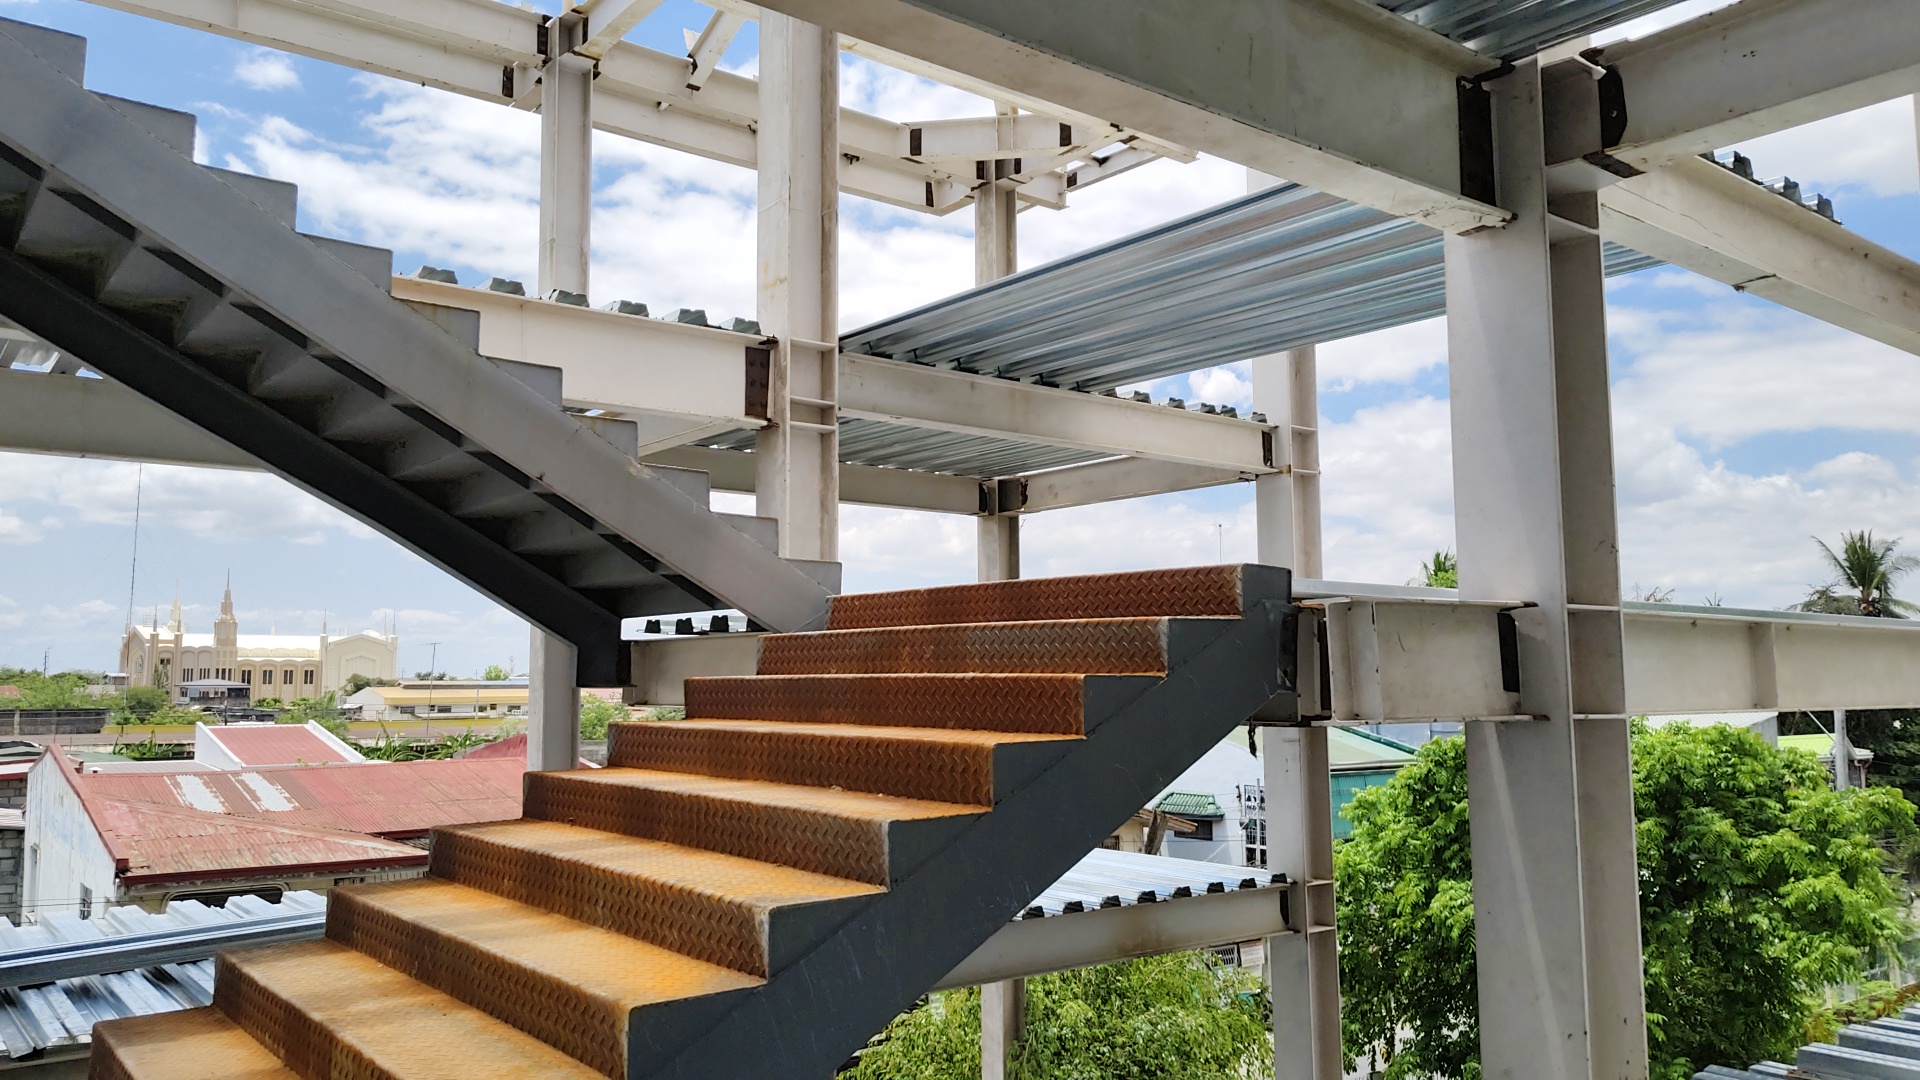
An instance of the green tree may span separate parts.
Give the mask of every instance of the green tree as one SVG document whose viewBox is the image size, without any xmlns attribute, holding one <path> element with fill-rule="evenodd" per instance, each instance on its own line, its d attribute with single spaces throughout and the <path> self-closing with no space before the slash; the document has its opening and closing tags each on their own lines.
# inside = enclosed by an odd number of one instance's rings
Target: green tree
<svg viewBox="0 0 1920 1080">
<path fill-rule="evenodd" d="M 349 735 L 349 725 L 337 705 L 335 692 L 329 691 L 317 697 L 296 699 L 288 704 L 275 720 L 281 724 L 302 724 L 310 722 L 316 723 L 337 737 L 345 740 Z"/>
<path fill-rule="evenodd" d="M 1266 997 L 1256 973 L 1221 965 L 1207 953 L 1177 953 L 1038 977 L 1029 981 L 1028 1035 L 1017 1052 L 1010 1076 L 1023 1080 L 1235 1080 L 1272 1073 L 1272 1048 L 1268 1033 Z M 847 1080 L 977 1080 L 981 1073 L 979 991 L 970 988 L 943 993 L 896 1019 L 843 1077 Z"/>
<path fill-rule="evenodd" d="M 381 678 L 356 673 L 350 676 L 345 685 L 344 692 L 347 696 L 351 696 L 370 686 L 398 686 L 398 680 Z"/>
<path fill-rule="evenodd" d="M 1431 558 L 1422 562 L 1419 576 L 1409 583 L 1432 588 L 1458 588 L 1458 568 L 1457 557 L 1449 550 L 1440 550 L 1435 552 Z"/>
<path fill-rule="evenodd" d="M 511 676 L 507 669 L 503 666 L 495 664 L 487 666 L 484 670 L 482 678 L 489 681 L 501 681 L 509 679 Z"/>
<path fill-rule="evenodd" d="M 607 739 L 610 723 L 629 720 L 629 713 L 626 707 L 597 696 L 583 695 L 580 715 L 581 719 L 581 737 L 586 740 L 597 741 Z"/>
<path fill-rule="evenodd" d="M 153 716 L 170 705 L 169 696 L 164 689 L 157 687 L 128 687 L 113 704 L 113 722 L 119 724 L 138 723 L 150 723 Z"/>
<path fill-rule="evenodd" d="M 1633 757 L 1652 1074 L 1658 1080 L 1680 1079 L 1709 1064 L 1740 1065 L 1789 1054 L 1799 1041 L 1820 989 L 1858 974 L 1871 951 L 1897 941 L 1903 933 L 1883 843 L 1912 837 L 1914 808 L 1896 791 L 1886 787 L 1833 792 L 1812 755 L 1774 750 L 1742 730 L 1675 726 L 1656 731 L 1635 728 Z M 1479 1076 L 1464 745 L 1459 739 L 1431 743 L 1388 785 L 1360 793 L 1348 811 L 1355 834 L 1336 854 L 1346 1050 L 1355 1056 L 1378 1050 L 1389 1059 L 1388 1078 Z"/>
<path fill-rule="evenodd" d="M 1838 554 L 1824 541 L 1814 538 L 1835 578 L 1831 583 L 1815 587 L 1796 608 L 1805 611 L 1880 617 L 1906 618 L 1920 607 L 1892 595 L 1895 582 L 1920 566 L 1920 558 L 1896 553 L 1901 540 L 1876 540 L 1870 530 L 1843 532 Z"/>
</svg>

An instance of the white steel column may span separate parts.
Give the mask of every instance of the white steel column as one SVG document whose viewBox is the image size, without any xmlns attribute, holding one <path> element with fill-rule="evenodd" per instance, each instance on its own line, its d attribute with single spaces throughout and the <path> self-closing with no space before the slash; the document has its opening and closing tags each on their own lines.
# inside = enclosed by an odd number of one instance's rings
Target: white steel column
<svg viewBox="0 0 1920 1080">
<path fill-rule="evenodd" d="M 976 285 L 983 285 L 1015 273 L 1017 269 L 1017 201 L 1012 186 L 1002 187 L 998 181 L 1009 162 L 990 160 L 978 163 L 981 183 L 974 191 Z M 1020 578 L 1020 517 L 1013 514 L 989 513 L 977 518 L 977 580 L 982 581 L 1010 580 Z M 1017 111 L 1010 106 L 996 104 L 996 114 L 1000 121 L 999 146 L 1011 146 L 1010 128 Z"/>
<path fill-rule="evenodd" d="M 1253 411 L 1263 412 L 1274 429 L 1277 472 L 1258 476 L 1255 481 L 1258 562 L 1291 567 L 1297 577 L 1318 579 L 1325 575 L 1322 563 L 1316 357 L 1314 346 L 1304 346 L 1253 360 Z"/>
<path fill-rule="evenodd" d="M 982 1053 L 982 1080 L 1008 1080 L 1013 1052 L 1024 1037 L 1026 1028 L 1027 986 L 1024 977 L 981 985 Z"/>
<path fill-rule="evenodd" d="M 1540 69 L 1529 60 L 1490 86 L 1499 204 L 1517 215 L 1507 227 L 1445 238 L 1456 519 L 1462 598 L 1527 600 L 1537 605 L 1517 611 L 1522 705 L 1535 721 L 1470 723 L 1467 735 L 1483 1070 L 1489 1080 L 1645 1080 L 1647 1067 L 1628 729 L 1626 718 L 1603 294 L 1596 200 L 1590 193 L 1555 197 L 1551 227 L 1545 181 Z"/>
<path fill-rule="evenodd" d="M 570 53 L 586 24 L 582 17 L 569 13 L 551 21 L 548 36 L 550 57 L 541 75 L 541 174 L 538 276 L 542 296 L 555 289 L 586 294 L 589 280 L 593 60 Z"/>
<path fill-rule="evenodd" d="M 576 768 L 579 757 L 579 728 L 580 696 L 576 680 L 577 650 L 573 644 L 534 627 L 530 634 L 530 650 L 527 767 L 534 771 L 560 771 Z"/>
<path fill-rule="evenodd" d="M 1832 743 L 1834 785 L 1836 790 L 1844 790 L 1852 786 L 1851 777 L 1852 746 L 1846 730 L 1847 718 L 1846 709 L 1834 709 L 1833 714 Z"/>
<path fill-rule="evenodd" d="M 585 295 L 589 289 L 591 181 L 591 106 L 593 62 L 571 54 L 584 31 L 585 18 L 571 12 L 554 19 L 548 27 L 548 60 L 541 74 L 541 169 L 538 292 L 545 297 L 558 290 Z M 533 626 L 530 632 L 530 652 L 527 762 L 530 771 L 565 770 L 577 767 L 579 742 L 579 693 L 576 646 Z"/>
<path fill-rule="evenodd" d="M 1269 871 L 1286 874 L 1295 884 L 1290 894 L 1292 933 L 1266 939 L 1266 963 L 1272 1006 L 1276 1080 L 1341 1080 L 1342 1055 L 1327 730 L 1323 727 L 1267 727 L 1262 740 Z"/>
<path fill-rule="evenodd" d="M 779 340 L 769 377 L 768 426 L 760 431 L 756 446 L 758 514 L 778 521 L 780 554 L 797 559 L 834 560 L 838 544 L 837 247 L 839 176 L 838 95 L 839 62 L 836 36 L 823 28 L 766 10 L 760 21 L 760 115 L 758 131 L 758 311 L 762 329 Z"/>
</svg>

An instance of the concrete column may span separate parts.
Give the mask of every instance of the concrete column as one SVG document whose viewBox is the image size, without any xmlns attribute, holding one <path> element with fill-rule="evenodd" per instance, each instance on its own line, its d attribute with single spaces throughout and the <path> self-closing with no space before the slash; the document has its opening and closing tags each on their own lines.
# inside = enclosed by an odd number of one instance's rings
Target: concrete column
<svg viewBox="0 0 1920 1080">
<path fill-rule="evenodd" d="M 1002 188 L 997 181 L 1009 162 L 985 161 L 977 164 L 982 183 L 974 192 L 976 285 L 984 285 L 1017 272 L 1017 199 L 1011 186 Z M 1010 580 L 1020 578 L 1020 516 L 994 513 L 977 518 L 977 580 L 984 581 Z M 996 114 L 1001 122 L 1001 146 L 1011 145 L 1011 122 L 1017 111 L 1010 106 L 996 105 Z"/>
<path fill-rule="evenodd" d="M 549 59 L 541 75 L 541 186 L 537 292 L 544 296 L 557 289 L 582 294 L 588 293 L 590 254 L 592 61 L 570 54 L 584 28 L 584 19 L 571 14 L 559 17 L 549 26 Z M 530 637 L 527 768 L 538 771 L 565 770 L 577 767 L 579 735 L 579 694 L 576 646 L 533 626 Z"/>
<path fill-rule="evenodd" d="M 542 296 L 554 289 L 586 294 L 589 276 L 591 185 L 591 104 L 593 62 L 569 53 L 585 26 L 584 18 L 569 14 L 555 19 L 548 30 L 552 55 L 541 75 L 541 184 L 538 276 Z"/>
<path fill-rule="evenodd" d="M 758 311 L 762 330 L 779 340 L 769 375 L 768 427 L 761 429 L 756 445 L 757 513 L 778 520 L 781 555 L 796 559 L 837 559 L 838 528 L 837 361 L 837 245 L 839 181 L 838 100 L 839 61 L 836 35 L 820 27 L 766 10 L 760 20 L 760 118 L 758 132 Z"/>
<path fill-rule="evenodd" d="M 1272 1009 L 1276 1080 L 1338 1080 L 1342 1077 L 1339 985 L 1331 824 L 1331 798 L 1326 731 L 1325 727 L 1267 727 L 1262 740 L 1269 871 L 1286 874 L 1294 883 L 1289 899 L 1293 933 L 1267 939 L 1265 944 Z"/>
<path fill-rule="evenodd" d="M 1507 227 L 1445 238 L 1457 542 L 1463 598 L 1527 601 L 1535 605 L 1517 611 L 1523 708 L 1535 721 L 1470 723 L 1467 733 L 1483 1069 L 1488 1080 L 1645 1080 L 1647 1060 L 1628 733 L 1624 686 L 1609 396 L 1597 200 L 1590 194 L 1555 195 L 1550 237 L 1539 65 L 1528 60 L 1490 86 L 1498 202 L 1517 216 Z"/>
<path fill-rule="evenodd" d="M 983 985 L 981 989 L 982 1039 L 982 1080 L 1004 1080 L 1008 1077 L 1014 1051 L 1026 1034 L 1027 986 L 1025 978 L 1017 978 Z"/>
<path fill-rule="evenodd" d="M 1851 759 L 1852 745 L 1846 731 L 1847 715 L 1845 709 L 1835 709 L 1833 715 L 1833 768 L 1835 783 L 1835 790 L 1845 790 L 1851 787 Z"/>
<path fill-rule="evenodd" d="M 530 633 L 530 691 L 528 711 L 528 768 L 533 771 L 561 771 L 576 768 L 579 757 L 579 690 L 576 679 L 578 651 L 573 644 L 534 627 Z"/>
</svg>

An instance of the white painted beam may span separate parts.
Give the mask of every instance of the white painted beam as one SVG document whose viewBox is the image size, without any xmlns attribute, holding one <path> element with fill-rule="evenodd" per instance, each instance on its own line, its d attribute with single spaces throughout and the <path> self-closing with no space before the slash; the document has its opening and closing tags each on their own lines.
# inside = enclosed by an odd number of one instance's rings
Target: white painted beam
<svg viewBox="0 0 1920 1080">
<path fill-rule="evenodd" d="M 1641 170 L 1915 92 L 1920 86 L 1920 21 L 1910 0 L 1746 0 L 1641 39 L 1604 47 L 1590 55 L 1617 76 L 1626 120 L 1616 135 L 1597 148 L 1615 161 Z M 1594 109 L 1590 102 L 1604 101 L 1601 84 L 1590 81 L 1578 90 L 1583 101 L 1550 100 L 1549 115 L 1558 118 Z M 1568 156 L 1564 148 L 1550 162 Z"/>
<path fill-rule="evenodd" d="M 1018 505 L 1009 512 L 1028 514 L 1054 509 L 1224 485 L 1253 479 L 1253 474 L 1237 470 L 1142 458 L 1122 458 L 1048 471 L 1005 481 L 1021 490 Z"/>
<path fill-rule="evenodd" d="M 909 143 L 898 156 L 924 161 L 967 162 L 1021 158 L 1076 149 L 1087 152 L 1123 137 L 1125 133 L 1111 124 L 1090 130 L 1037 115 L 1023 114 L 920 122 L 905 125 Z"/>
<path fill-rule="evenodd" d="M 688 89 L 701 90 L 717 68 L 718 63 L 745 22 L 745 17 L 735 12 L 716 10 L 707 24 L 689 45 L 688 57 L 691 67 L 686 83 Z"/>
<path fill-rule="evenodd" d="M 1687 157 L 1600 191 L 1600 228 L 1607 238 L 1646 254 L 1909 352 L 1920 353 L 1920 265 L 1717 165 L 1696 157 Z"/>
<path fill-rule="evenodd" d="M 1217 155 L 1452 232 L 1501 224 L 1508 214 L 1462 194 L 1458 78 L 1486 73 L 1497 64 L 1387 11 L 1348 0 L 1231 0 L 1205 5 L 1135 5 L 1120 11 L 1100 0 L 1063 0 L 1037 5 L 1024 0 L 770 0 L 761 7 L 821 23 L 847 34 L 1173 142 Z"/>
<path fill-rule="evenodd" d="M 1263 473 L 1272 471 L 1269 428 L 1247 421 L 869 357 L 844 354 L 841 372 L 841 413 L 847 416 L 900 422 L 936 429 L 1006 438 L 1104 453 Z"/>
<path fill-rule="evenodd" d="M 975 478 L 855 464 L 840 463 L 840 493 L 842 502 L 973 516 L 981 512 L 981 481 Z M 755 463 L 750 453 L 690 445 L 682 445 L 647 455 L 645 462 L 707 472 L 713 490 L 753 494 L 756 486 Z"/>
<path fill-rule="evenodd" d="M 0 369 L 0 450 L 205 467 L 257 469 L 263 466 L 255 459 L 116 382 L 100 379 Z"/>
<path fill-rule="evenodd" d="M 629 32 L 660 6 L 662 0 L 582 0 L 571 9 L 585 19 L 583 41 L 572 50 L 578 55 L 594 59 L 602 58 Z"/>
</svg>

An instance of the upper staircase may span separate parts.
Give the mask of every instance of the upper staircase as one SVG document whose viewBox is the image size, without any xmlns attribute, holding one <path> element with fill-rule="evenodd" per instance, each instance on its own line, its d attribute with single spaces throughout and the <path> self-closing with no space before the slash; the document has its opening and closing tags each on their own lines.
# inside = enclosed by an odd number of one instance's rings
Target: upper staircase
<svg viewBox="0 0 1920 1080">
<path fill-rule="evenodd" d="M 580 650 L 580 679 L 587 685 L 623 685 L 628 654 L 618 632 L 621 618 L 735 606 L 771 630 L 797 630 L 820 626 L 839 567 L 781 559 L 766 521 L 713 514 L 706 505 L 705 477 L 641 466 L 595 429 L 437 323 L 391 297 L 391 255 L 383 250 L 295 232 L 297 192 L 291 184 L 194 164 L 194 116 L 84 90 L 85 39 L 0 19 L 0 315 L 253 456 L 286 478 L 373 526 Z"/>
<path fill-rule="evenodd" d="M 1229 566 L 998 583 L 835 598 L 827 631 L 766 637 L 755 676 L 688 680 L 686 720 L 615 725 L 606 770 L 528 773 L 524 819 L 435 830 L 428 877 L 333 891 L 325 941 L 221 955 L 213 1007 L 97 1026 L 91 1075 L 102 1080 L 386 1080 L 625 1077 L 688 1080 L 821 1080 L 1248 716 L 1293 687 L 1290 575 L 1275 567 Z"/>
</svg>

